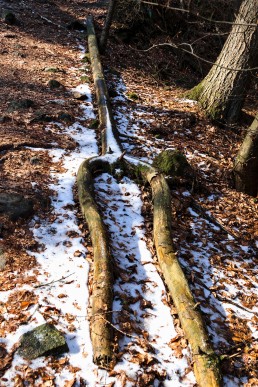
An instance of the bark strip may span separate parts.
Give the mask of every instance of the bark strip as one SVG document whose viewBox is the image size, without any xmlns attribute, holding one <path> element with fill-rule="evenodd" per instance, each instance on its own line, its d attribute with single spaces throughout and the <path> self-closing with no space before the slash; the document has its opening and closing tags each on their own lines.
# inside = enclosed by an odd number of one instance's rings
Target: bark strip
<svg viewBox="0 0 258 387">
<path fill-rule="evenodd" d="M 108 236 L 100 213 L 96 204 L 92 193 L 94 189 L 93 182 L 92 172 L 95 168 L 99 168 L 99 161 L 94 159 L 91 161 L 86 159 L 79 168 L 77 176 L 78 193 L 81 209 L 88 225 L 93 246 L 94 259 L 92 296 L 91 299 L 92 306 L 91 327 L 91 337 L 93 348 L 93 355 L 95 363 L 104 368 L 108 368 L 113 355 L 112 345 L 113 339 L 113 330 L 110 324 L 112 317 L 111 310 L 112 312 L 113 292 L 112 258 L 110 253 Z"/>
</svg>

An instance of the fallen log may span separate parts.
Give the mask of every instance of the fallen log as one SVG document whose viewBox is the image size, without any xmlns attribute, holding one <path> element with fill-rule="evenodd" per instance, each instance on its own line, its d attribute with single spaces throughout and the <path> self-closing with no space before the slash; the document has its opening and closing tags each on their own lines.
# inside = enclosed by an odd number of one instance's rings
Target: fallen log
<svg viewBox="0 0 258 387">
<path fill-rule="evenodd" d="M 171 229 L 171 198 L 169 188 L 163 175 L 149 165 L 126 155 L 122 152 L 117 131 L 114 124 L 102 67 L 100 61 L 92 17 L 87 20 L 89 49 L 92 67 L 94 82 L 96 89 L 100 123 L 103 129 L 102 148 L 102 156 L 84 161 L 81 166 L 78 173 L 78 190 L 81 207 L 89 227 L 94 249 L 94 282 L 97 286 L 93 290 L 93 299 L 96 303 L 95 313 L 111 310 L 111 297 L 110 288 L 112 284 L 112 274 L 110 270 L 111 256 L 108 246 L 108 237 L 98 209 L 93 197 L 92 170 L 104 170 L 109 163 L 112 172 L 112 164 L 117 163 L 124 166 L 137 175 L 141 174 L 144 179 L 151 185 L 154 209 L 154 241 L 160 266 L 167 286 L 177 309 L 181 324 L 191 348 L 193 358 L 195 375 L 198 385 L 202 387 L 217 387 L 221 385 L 221 376 L 218 359 L 210 343 L 202 318 L 173 248 Z M 102 337 L 107 338 L 105 342 L 105 349 L 108 349 L 106 361 L 112 353 L 111 339 L 112 335 L 111 326 L 104 324 L 101 328 L 96 327 L 98 335 L 91 331 L 93 342 L 94 359 L 98 364 L 98 356 L 104 356 L 101 351 Z M 101 298 L 101 305 L 97 304 L 97 298 Z M 114 154 L 107 156 L 110 148 Z M 104 333 L 104 329 L 110 329 L 108 334 Z M 94 318 L 91 327 L 95 329 L 93 325 L 96 320 Z M 101 243 L 98 241 L 101 234 Z M 109 275 L 103 275 L 103 271 Z"/>
<path fill-rule="evenodd" d="M 92 295 L 91 299 L 92 307 L 91 319 L 90 323 L 91 337 L 93 348 L 93 357 L 95 363 L 104 368 L 108 368 L 113 356 L 113 350 L 112 346 L 113 338 L 113 330 L 111 325 L 112 313 L 111 315 L 113 299 L 113 286 L 112 259 L 109 246 L 109 242 L 107 232 L 98 208 L 93 196 L 94 187 L 92 174 L 95 169 L 100 167 L 98 160 L 85 160 L 80 166 L 78 171 L 77 178 L 78 194 L 82 213 L 84 216 L 88 225 L 92 242 L 94 258 L 93 267 L 93 274 Z"/>
<path fill-rule="evenodd" d="M 141 170 L 143 176 L 150 184 L 152 191 L 154 214 L 153 229 L 155 246 L 160 267 L 165 281 L 178 313 L 179 319 L 186 337 L 191 347 L 194 369 L 196 380 L 199 386 L 213 387 L 221 385 L 221 375 L 219 367 L 219 360 L 212 347 L 201 316 L 185 276 L 174 251 L 171 229 L 172 225 L 171 199 L 169 187 L 163 175 L 158 173 L 151 167 L 147 169 L 145 165 Z"/>
</svg>

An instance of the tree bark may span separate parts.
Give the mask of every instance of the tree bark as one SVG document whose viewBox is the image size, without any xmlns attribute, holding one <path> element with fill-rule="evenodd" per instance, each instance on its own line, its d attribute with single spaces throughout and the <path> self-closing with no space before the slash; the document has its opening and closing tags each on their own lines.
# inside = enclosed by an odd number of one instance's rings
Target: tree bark
<svg viewBox="0 0 258 387">
<path fill-rule="evenodd" d="M 253 66 L 257 63 L 258 30 L 257 26 L 258 8 L 258 0 L 243 0 L 236 20 L 220 54 L 216 62 L 202 82 L 195 87 L 188 93 L 188 97 L 198 100 L 210 118 L 215 120 L 232 124 L 236 122 L 239 116 L 246 95 L 250 72 L 245 70 Z"/>
<path fill-rule="evenodd" d="M 172 240 L 171 225 L 172 221 L 171 216 L 171 198 L 169 188 L 163 175 L 158 173 L 152 168 L 141 167 L 142 175 L 151 185 L 154 211 L 154 232 L 154 241 L 160 267 L 165 281 L 177 310 L 182 327 L 186 337 L 190 345 L 193 358 L 194 367 L 194 371 L 197 383 L 201 387 L 217 387 L 221 385 L 222 379 L 219 367 L 219 360 L 212 347 L 195 300 L 193 296 L 175 253 Z"/>
<path fill-rule="evenodd" d="M 108 369 L 113 357 L 113 330 L 111 325 L 112 317 L 113 289 L 112 259 L 109 246 L 109 242 L 105 226 L 100 213 L 96 204 L 92 193 L 94 189 L 93 185 L 92 170 L 102 168 L 98 159 L 93 160 L 87 160 L 82 163 L 78 171 L 77 177 L 78 195 L 82 212 L 86 220 L 88 225 L 93 246 L 94 261 L 93 264 L 93 281 L 91 303 L 92 303 L 91 324 L 91 337 L 93 348 L 93 354 L 94 362 L 100 366 Z"/>
<path fill-rule="evenodd" d="M 109 3 L 107 14 L 104 26 L 100 39 L 99 49 L 102 54 L 105 52 L 110 28 L 113 20 L 113 16 L 115 11 L 117 0 L 110 0 Z"/>
<path fill-rule="evenodd" d="M 119 134 L 117 130 L 115 125 L 109 100 L 109 97 L 104 75 L 103 69 L 101 63 L 95 31 L 93 22 L 93 18 L 90 16 L 87 20 L 88 45 L 90 57 L 94 83 L 96 91 L 100 125 L 102 132 L 102 154 L 108 153 L 110 151 L 108 148 L 108 132 L 107 128 L 111 125 L 114 137 L 119 144 Z"/>
<path fill-rule="evenodd" d="M 254 196 L 258 196 L 258 112 L 252 124 L 249 128 L 247 132 L 246 136 L 242 144 L 238 153 L 234 164 L 234 168 L 235 186 L 237 190 L 250 195 Z"/>
</svg>

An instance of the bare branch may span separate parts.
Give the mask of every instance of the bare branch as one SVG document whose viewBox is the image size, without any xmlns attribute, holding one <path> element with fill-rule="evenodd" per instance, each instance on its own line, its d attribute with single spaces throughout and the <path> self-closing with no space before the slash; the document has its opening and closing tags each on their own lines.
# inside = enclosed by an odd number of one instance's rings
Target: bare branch
<svg viewBox="0 0 258 387">
<path fill-rule="evenodd" d="M 207 21 L 211 23 L 222 24 L 235 25 L 246 26 L 257 27 L 257 24 L 253 23 L 238 23 L 226 21 L 213 20 L 200 15 L 192 12 L 192 11 L 181 8 L 175 7 L 171 7 L 167 5 L 160 4 L 152 2 L 141 0 L 141 3 L 147 4 L 164 8 L 185 13 L 191 14 L 191 15 L 201 19 Z"/>
<path fill-rule="evenodd" d="M 244 69 L 240 68 L 232 68 L 225 66 L 219 64 L 208 60 L 198 55 L 193 51 L 193 46 L 189 43 L 182 43 L 178 45 L 174 43 L 170 42 L 171 43 L 166 42 L 168 43 L 161 43 L 152 45 L 152 46 L 145 50 L 141 50 L 137 49 L 137 51 L 140 51 L 147 52 L 155 48 L 163 46 L 169 46 L 173 48 L 179 49 L 191 55 L 204 62 L 215 66 L 221 68 L 229 70 L 238 72 L 239 71 L 245 72 L 258 70 L 258 67 L 248 68 Z M 191 51 L 189 51 L 181 47 L 182 45 L 189 46 Z"/>
</svg>

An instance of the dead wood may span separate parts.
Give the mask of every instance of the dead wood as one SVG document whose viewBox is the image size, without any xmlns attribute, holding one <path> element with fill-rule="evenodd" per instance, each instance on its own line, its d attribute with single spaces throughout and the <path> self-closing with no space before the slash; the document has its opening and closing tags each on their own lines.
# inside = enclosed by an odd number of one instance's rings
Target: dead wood
<svg viewBox="0 0 258 387">
<path fill-rule="evenodd" d="M 194 371 L 198 385 L 208 387 L 218 387 L 221 383 L 221 376 L 217 357 L 212 348 L 201 317 L 185 276 L 174 252 L 171 230 L 171 198 L 169 188 L 163 175 L 149 165 L 124 155 L 121 150 L 117 131 L 116 131 L 109 102 L 107 90 L 99 55 L 92 17 L 87 19 L 88 35 L 88 42 L 94 81 L 96 89 L 100 123 L 104 134 L 102 145 L 102 155 L 108 153 L 109 142 L 108 133 L 109 129 L 117 141 L 117 146 L 120 151 L 110 163 L 124 163 L 138 175 L 141 174 L 144 179 L 148 181 L 152 189 L 154 209 L 154 241 L 160 266 L 166 283 L 177 309 L 180 320 L 186 336 L 191 346 L 194 364 Z M 112 296 L 112 274 L 110 266 L 111 256 L 108 245 L 108 237 L 100 214 L 93 197 L 92 170 L 103 169 L 103 157 L 83 161 L 78 172 L 78 190 L 81 207 L 89 227 L 94 249 L 94 276 L 93 299 L 94 306 L 93 315 L 111 310 Z M 91 325 L 91 330 L 94 352 L 94 360 L 99 364 L 99 356 L 103 359 L 105 352 L 108 360 L 111 356 L 112 323 L 107 323 L 104 318 L 98 320 L 94 318 Z M 109 162 L 106 158 L 105 164 Z"/>
<path fill-rule="evenodd" d="M 174 251 L 171 229 L 172 229 L 171 198 L 169 187 L 163 175 L 153 168 L 145 164 L 134 167 L 139 172 L 140 171 L 144 179 L 148 181 L 152 190 L 154 213 L 153 225 L 154 241 L 159 263 L 165 281 L 177 310 L 182 327 L 191 347 L 193 359 L 195 376 L 199 386 L 213 387 L 221 385 L 221 375 L 219 367 L 219 359 L 212 347 L 199 310 L 178 260 Z"/>
<path fill-rule="evenodd" d="M 119 142 L 119 135 L 115 126 L 111 108 L 106 84 L 104 74 L 102 67 L 99 53 L 97 40 L 96 36 L 93 22 L 93 18 L 90 16 L 87 20 L 88 46 L 90 57 L 93 76 L 97 97 L 97 102 L 99 114 L 100 126 L 103 131 L 102 144 L 102 154 L 109 153 L 108 144 L 108 130 L 112 128 L 112 132 L 118 144 Z"/>
<path fill-rule="evenodd" d="M 81 165 L 78 171 L 77 177 L 78 193 L 81 209 L 88 225 L 93 246 L 94 259 L 93 268 L 93 282 L 91 302 L 92 302 L 91 337 L 93 348 L 94 358 L 94 362 L 100 366 L 108 369 L 113 353 L 112 347 L 113 335 L 113 328 L 109 323 L 112 319 L 112 313 L 106 313 L 112 310 L 113 290 L 112 260 L 109 245 L 108 236 L 99 210 L 92 194 L 93 190 L 93 181 L 92 172 L 95 167 L 99 168 L 99 160 L 95 161 L 85 160 Z M 102 319 L 104 312 L 106 317 Z"/>
</svg>

